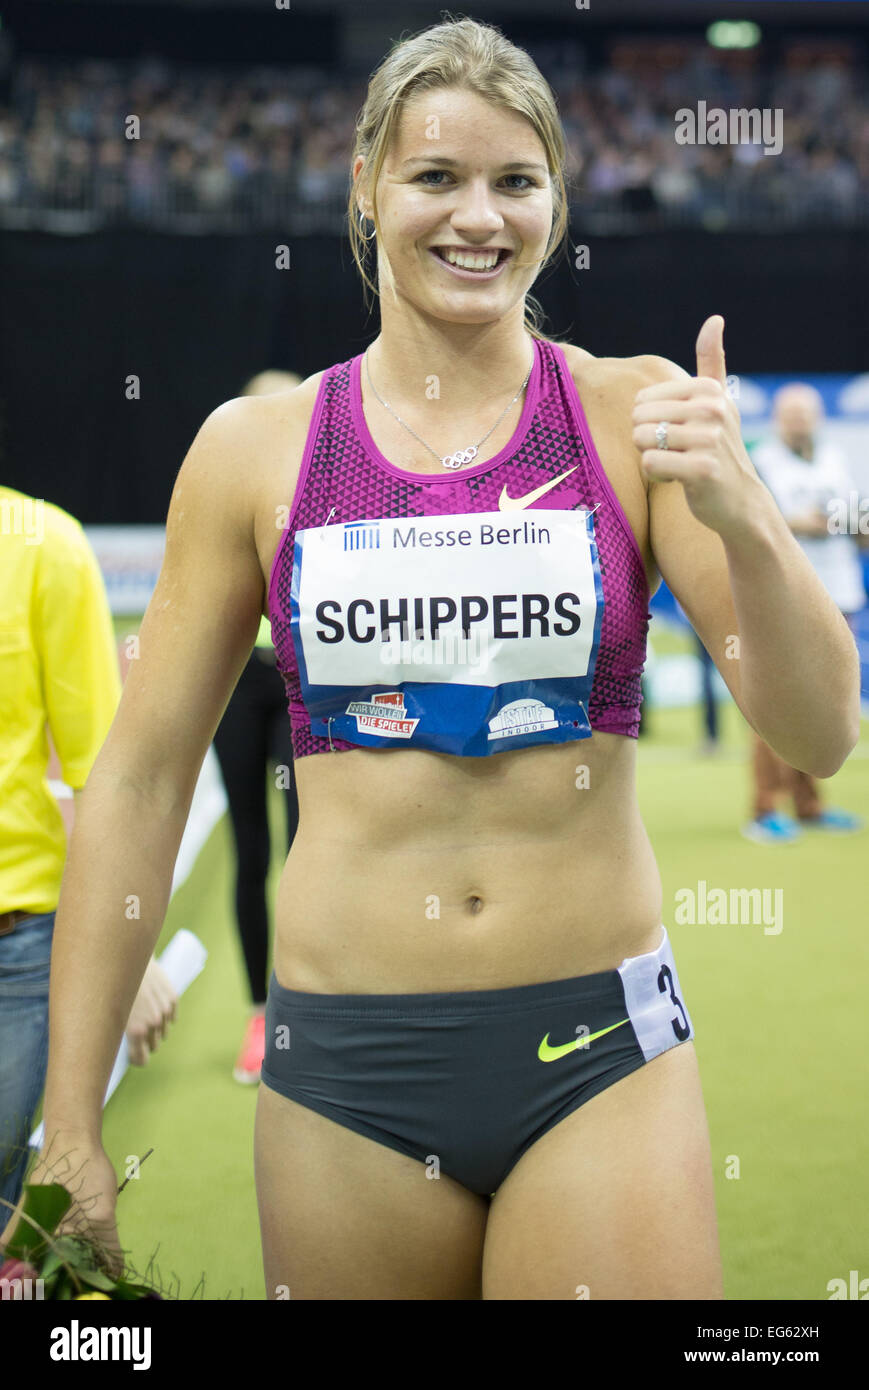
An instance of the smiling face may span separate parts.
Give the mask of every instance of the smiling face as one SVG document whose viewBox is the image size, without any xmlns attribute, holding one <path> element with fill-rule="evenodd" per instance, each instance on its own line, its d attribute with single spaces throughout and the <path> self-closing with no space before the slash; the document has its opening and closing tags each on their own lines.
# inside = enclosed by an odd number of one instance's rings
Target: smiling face
<svg viewBox="0 0 869 1390">
<path fill-rule="evenodd" d="M 483 323 L 500 319 L 517 307 L 521 318 L 525 296 L 537 276 L 552 228 L 553 198 L 544 145 L 528 120 L 463 89 L 437 89 L 420 93 L 405 104 L 377 183 L 378 256 L 388 258 L 399 300 L 410 301 L 418 310 L 452 322 Z M 360 200 L 366 216 L 372 216 L 370 192 L 360 184 Z M 365 161 L 359 156 L 352 171 L 357 179 Z"/>
</svg>

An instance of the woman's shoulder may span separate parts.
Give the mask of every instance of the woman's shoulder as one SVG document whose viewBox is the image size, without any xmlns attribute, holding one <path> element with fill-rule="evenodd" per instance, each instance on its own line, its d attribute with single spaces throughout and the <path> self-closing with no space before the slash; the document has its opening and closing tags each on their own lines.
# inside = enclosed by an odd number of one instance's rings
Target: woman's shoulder
<svg viewBox="0 0 869 1390">
<path fill-rule="evenodd" d="M 286 512 L 294 498 L 307 439 L 321 383 L 329 368 L 324 368 L 303 379 L 297 386 L 267 395 L 237 398 L 224 404 L 227 422 L 224 434 L 230 454 L 235 453 L 239 484 L 244 490 L 244 514 L 251 517 L 253 535 L 267 589 L 280 531 L 276 530 L 276 518 Z"/>
<path fill-rule="evenodd" d="M 248 425 L 259 423 L 266 427 L 269 423 L 288 419 L 312 411 L 321 380 L 330 368 L 325 368 L 304 378 L 298 385 L 266 394 L 230 398 L 217 407 L 209 418 L 224 424 L 229 430 L 237 422 Z"/>
<path fill-rule="evenodd" d="M 260 477 L 268 477 L 276 463 L 302 451 L 322 378 L 328 369 L 323 369 L 303 379 L 297 386 L 266 394 L 230 398 L 215 408 L 204 422 L 201 433 L 213 440 L 233 473 L 242 470 L 248 484 Z"/>
<path fill-rule="evenodd" d="M 294 386 L 271 394 L 231 397 L 214 408 L 203 421 L 183 463 L 178 480 L 195 505 L 208 496 L 215 504 L 223 502 L 226 512 L 240 518 L 243 529 L 249 533 L 250 507 L 258 517 L 263 497 L 272 498 L 276 484 L 284 488 L 298 470 L 323 371 L 318 371 Z"/>
<path fill-rule="evenodd" d="M 687 375 L 683 369 L 665 357 L 653 354 L 644 354 L 627 357 L 599 357 L 576 345 L 565 342 L 559 342 L 577 386 L 614 394 L 630 392 L 634 394 L 644 386 L 661 381 L 678 379 Z"/>
</svg>

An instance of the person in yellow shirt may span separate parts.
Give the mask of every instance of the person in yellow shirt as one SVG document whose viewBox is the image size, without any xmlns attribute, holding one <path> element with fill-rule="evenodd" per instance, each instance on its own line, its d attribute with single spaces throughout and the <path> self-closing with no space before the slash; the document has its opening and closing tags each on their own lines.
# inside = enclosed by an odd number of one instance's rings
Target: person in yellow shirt
<svg viewBox="0 0 869 1390">
<path fill-rule="evenodd" d="M 111 617 L 100 568 L 79 521 L 55 505 L 0 485 L 0 1198 L 14 1206 L 19 1200 L 28 1158 L 27 1140 L 44 1085 L 48 1052 L 48 988 L 52 935 L 66 853 L 66 828 L 46 775 L 50 757 L 49 732 L 59 759 L 63 780 L 76 793 L 83 787 L 115 714 L 122 690 Z M 165 1034 L 178 1002 L 168 978 L 152 957 L 126 1026 L 131 1062 L 141 1066 Z M 0 1230 L 10 1210 L 0 1206 Z"/>
</svg>

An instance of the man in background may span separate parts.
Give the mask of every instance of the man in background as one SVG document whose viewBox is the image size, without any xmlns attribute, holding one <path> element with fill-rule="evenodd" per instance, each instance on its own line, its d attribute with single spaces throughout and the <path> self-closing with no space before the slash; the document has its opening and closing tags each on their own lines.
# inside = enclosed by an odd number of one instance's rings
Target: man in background
<svg viewBox="0 0 869 1390">
<path fill-rule="evenodd" d="M 100 569 L 79 522 L 59 507 L 0 485 L 0 1198 L 14 1206 L 19 1200 L 29 1155 L 28 1139 L 45 1083 L 48 1052 L 49 967 L 54 923 L 66 853 L 65 824 L 48 783 L 49 731 L 60 762 L 63 780 L 77 794 L 82 789 L 111 724 L 120 698 L 121 684 L 111 616 Z M 143 1065 L 174 1017 L 177 998 L 166 975 L 152 957 L 133 1006 L 126 1031 L 132 1064 Z M 10 1216 L 9 1207 L 0 1207 L 0 1232 Z"/>
<path fill-rule="evenodd" d="M 795 383 L 782 387 L 774 397 L 773 412 L 776 436 L 755 446 L 750 452 L 760 477 L 770 491 L 819 578 L 856 634 L 856 616 L 867 602 L 857 544 L 852 536 L 834 531 L 828 505 L 838 498 L 847 504 L 850 494 L 856 491 L 843 454 L 837 446 L 817 437 L 824 410 L 820 394 L 810 385 Z M 841 833 L 860 829 L 863 820 L 845 811 L 823 807 L 815 778 L 788 766 L 757 735 L 753 733 L 753 818 L 741 831 L 746 837 L 761 843 L 787 843 L 799 837 L 802 828 L 817 828 Z M 775 809 L 778 795 L 784 794 L 793 800 L 796 819 Z"/>
</svg>

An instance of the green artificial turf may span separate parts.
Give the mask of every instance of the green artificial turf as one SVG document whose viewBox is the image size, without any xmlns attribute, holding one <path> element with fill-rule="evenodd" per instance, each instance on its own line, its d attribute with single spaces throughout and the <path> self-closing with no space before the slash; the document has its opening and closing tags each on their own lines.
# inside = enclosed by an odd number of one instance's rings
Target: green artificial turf
<svg viewBox="0 0 869 1390">
<path fill-rule="evenodd" d="M 869 1276 L 869 1208 L 865 1200 L 865 1175 L 869 1158 L 869 1069 L 865 1039 L 865 986 L 868 962 L 866 877 L 868 831 L 842 837 L 814 830 L 790 845 L 760 846 L 740 838 L 737 827 L 748 818 L 750 778 L 745 756 L 703 760 L 685 755 L 700 729 L 698 710 L 667 710 L 653 716 L 661 737 L 640 750 L 639 801 L 662 875 L 664 914 L 693 1023 L 711 1136 L 726 1293 L 730 1299 L 829 1299 L 828 1282 L 857 1269 Z M 700 879 L 708 888 L 782 890 L 781 932 L 766 932 L 751 914 L 737 912 L 728 924 L 676 923 L 680 889 L 697 892 Z M 869 815 L 869 727 L 864 720 L 862 742 L 837 776 L 819 784 L 824 803 Z M 725 728 L 734 753 L 748 749 L 748 729 L 732 702 L 725 707 Z"/>
</svg>

